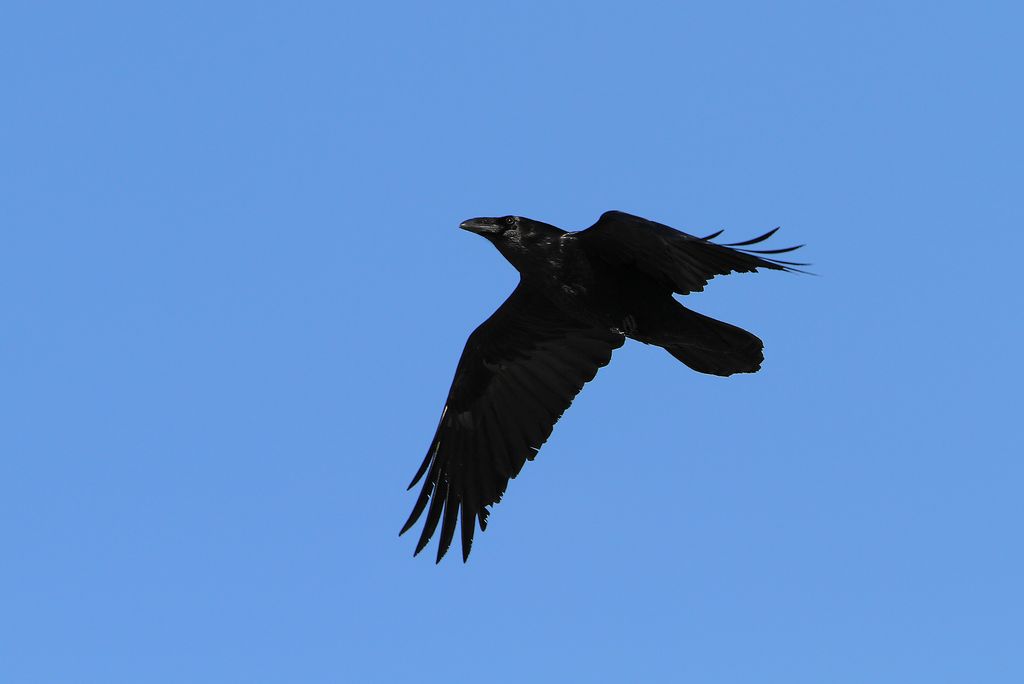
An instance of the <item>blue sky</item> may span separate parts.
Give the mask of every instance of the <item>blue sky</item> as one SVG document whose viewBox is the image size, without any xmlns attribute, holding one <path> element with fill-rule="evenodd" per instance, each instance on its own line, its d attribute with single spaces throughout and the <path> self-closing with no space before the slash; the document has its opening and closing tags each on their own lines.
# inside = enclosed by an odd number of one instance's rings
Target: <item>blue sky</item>
<svg viewBox="0 0 1024 684">
<path fill-rule="evenodd" d="M 11 3 L 0 26 L 4 103 L 0 111 L 0 450 L 0 680 L 10 683 L 528 681 L 1020 682 L 1024 625 L 1019 256 L 1023 247 L 1020 8 L 1010 3 L 467 3 Z M 614 207 L 700 234 L 720 229 L 740 240 L 781 224 L 778 244 L 802 242 L 819 278 L 772 273 L 721 278 L 686 304 L 754 331 L 767 343 L 763 371 L 726 380 L 694 374 L 660 350 L 628 343 L 570 408 L 539 457 L 512 483 L 467 563 L 410 556 L 416 539 L 396 537 L 415 496 L 403 490 L 428 445 L 465 338 L 514 287 L 516 273 L 486 241 L 456 228 L 467 217 L 516 213 L 577 230 Z"/>
</svg>

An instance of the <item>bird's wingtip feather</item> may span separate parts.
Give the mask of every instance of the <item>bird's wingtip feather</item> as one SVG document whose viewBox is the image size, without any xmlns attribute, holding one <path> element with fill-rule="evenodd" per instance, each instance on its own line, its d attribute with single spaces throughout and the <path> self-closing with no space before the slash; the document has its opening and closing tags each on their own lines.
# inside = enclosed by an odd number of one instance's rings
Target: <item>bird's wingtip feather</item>
<svg viewBox="0 0 1024 684">
<path fill-rule="evenodd" d="M 745 241 L 734 243 L 729 243 L 723 246 L 734 247 L 742 247 L 748 245 L 755 244 L 766 240 L 778 231 L 781 228 L 778 226 L 762 235 Z"/>
</svg>

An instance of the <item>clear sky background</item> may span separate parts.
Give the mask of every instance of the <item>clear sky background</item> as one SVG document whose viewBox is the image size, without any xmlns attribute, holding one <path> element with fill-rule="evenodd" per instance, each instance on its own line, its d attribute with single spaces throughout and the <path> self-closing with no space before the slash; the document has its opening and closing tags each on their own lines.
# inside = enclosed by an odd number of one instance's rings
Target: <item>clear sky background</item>
<svg viewBox="0 0 1024 684">
<path fill-rule="evenodd" d="M 52 3 L 8 1 L 0 25 L 0 554 L 0 681 L 7 683 L 320 682 L 1024 682 L 1024 467 L 1021 442 L 1022 60 L 1017 3 L 880 2 L 818 3 Z M 801 242 L 819 277 L 766 273 L 717 279 L 688 305 L 754 331 L 767 343 L 763 371 L 727 379 L 696 375 L 660 350 L 629 342 L 574 403 L 537 459 L 512 484 L 468 562 L 411 557 L 415 539 L 396 535 L 416 497 L 404 489 L 428 446 L 466 336 L 512 291 L 517 274 L 485 240 L 456 228 L 467 217 L 516 213 L 578 230 L 614 207 L 700 234 L 723 228 L 738 241 L 781 224 L 777 245 Z"/>
</svg>

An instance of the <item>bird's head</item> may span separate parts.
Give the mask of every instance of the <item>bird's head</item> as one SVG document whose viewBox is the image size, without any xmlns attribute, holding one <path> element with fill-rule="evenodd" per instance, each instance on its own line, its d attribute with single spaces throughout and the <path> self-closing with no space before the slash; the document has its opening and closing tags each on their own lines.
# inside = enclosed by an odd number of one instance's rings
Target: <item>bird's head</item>
<svg viewBox="0 0 1024 684">
<path fill-rule="evenodd" d="M 507 259 L 518 268 L 525 266 L 524 259 L 537 251 L 537 247 L 548 244 L 566 232 L 549 224 L 518 216 L 505 216 L 493 218 L 476 218 L 465 221 L 460 225 L 462 229 L 479 234 L 491 241 Z"/>
</svg>

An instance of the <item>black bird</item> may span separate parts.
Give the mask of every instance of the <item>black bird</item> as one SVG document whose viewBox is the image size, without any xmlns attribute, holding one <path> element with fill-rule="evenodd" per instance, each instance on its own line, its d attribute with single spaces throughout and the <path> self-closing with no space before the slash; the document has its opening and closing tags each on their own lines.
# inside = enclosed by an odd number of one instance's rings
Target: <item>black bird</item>
<svg viewBox="0 0 1024 684">
<path fill-rule="evenodd" d="M 499 501 L 510 479 L 516 477 L 527 460 L 532 460 L 571 401 L 627 338 L 662 347 L 695 371 L 721 376 L 757 372 L 763 359 L 761 339 L 744 330 L 689 310 L 671 296 L 701 291 L 713 276 L 766 268 L 792 272 L 805 265 L 764 256 L 789 252 L 801 246 L 767 250 L 743 249 L 768 239 L 778 228 L 746 241 L 723 245 L 711 242 L 722 230 L 700 239 L 658 223 L 618 211 L 608 211 L 589 229 L 569 233 L 549 224 L 517 216 L 469 219 L 459 227 L 487 238 L 520 273 L 520 283 L 496 312 L 469 336 L 433 440 L 409 490 L 426 475 L 423 488 L 400 535 L 412 527 L 426 509 L 426 521 L 413 555 L 420 553 L 441 523 L 437 562 L 447 553 L 460 517 L 463 561 L 469 557 L 476 522 L 484 531 L 490 506 Z"/>
</svg>

